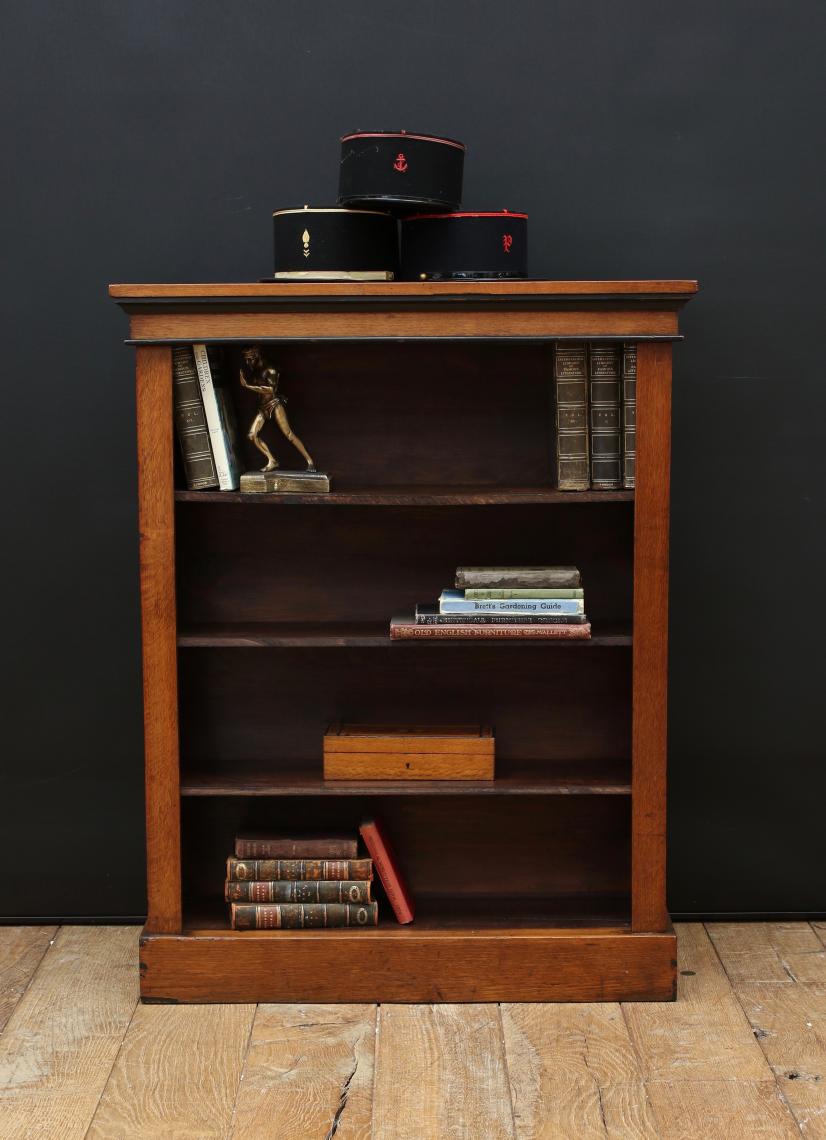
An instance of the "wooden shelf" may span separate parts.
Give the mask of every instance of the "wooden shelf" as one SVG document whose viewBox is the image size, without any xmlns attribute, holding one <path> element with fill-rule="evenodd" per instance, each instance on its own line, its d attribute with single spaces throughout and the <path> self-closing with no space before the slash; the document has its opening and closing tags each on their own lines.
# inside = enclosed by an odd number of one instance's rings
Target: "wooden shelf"
<svg viewBox="0 0 826 1140">
<path fill-rule="evenodd" d="M 256 494 L 226 491 L 198 491 L 176 490 L 174 499 L 180 503 L 214 503 L 256 505 L 378 506 L 464 506 L 633 502 L 634 490 L 564 492 L 548 487 L 471 486 L 419 485 L 380 486 L 337 489 L 325 494 Z"/>
<path fill-rule="evenodd" d="M 632 645 L 631 629 L 620 627 L 599 627 L 596 634 L 586 640 L 546 639 L 521 640 L 517 639 L 391 640 L 389 633 L 389 622 L 340 623 L 334 622 L 312 623 L 262 623 L 203 624 L 186 627 L 179 631 L 177 641 L 179 648 L 314 648 L 337 647 L 412 647 L 435 646 L 443 650 L 447 645 L 474 646 L 535 646 L 574 649 L 605 647 L 628 647 Z"/>
<path fill-rule="evenodd" d="M 309 761 L 300 767 L 288 768 L 283 767 L 271 772 L 260 772 L 260 765 L 243 767 L 228 773 L 182 773 L 180 792 L 182 796 L 197 797 L 233 796 L 238 797 L 294 796 L 521 796 L 529 795 L 584 796 L 614 796 L 631 795 L 630 761 L 549 762 L 545 764 L 535 761 L 518 765 L 503 761 L 500 766 L 508 773 L 491 781 L 412 780 L 404 781 L 329 781 L 314 773 L 321 765 Z"/>
</svg>

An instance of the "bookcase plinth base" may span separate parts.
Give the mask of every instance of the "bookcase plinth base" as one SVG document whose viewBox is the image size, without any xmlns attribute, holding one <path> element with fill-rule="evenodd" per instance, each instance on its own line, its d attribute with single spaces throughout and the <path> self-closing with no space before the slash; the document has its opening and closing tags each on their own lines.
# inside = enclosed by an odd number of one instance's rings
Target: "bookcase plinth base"
<svg viewBox="0 0 826 1140">
<path fill-rule="evenodd" d="M 332 1002 L 530 1002 L 668 1001 L 676 998 L 676 938 L 672 930 L 661 933 L 620 933 L 595 930 L 552 931 L 416 933 L 415 928 L 379 928 L 372 931 L 215 932 L 177 935 L 143 933 L 140 950 L 141 998 L 151 1002 Z"/>
</svg>

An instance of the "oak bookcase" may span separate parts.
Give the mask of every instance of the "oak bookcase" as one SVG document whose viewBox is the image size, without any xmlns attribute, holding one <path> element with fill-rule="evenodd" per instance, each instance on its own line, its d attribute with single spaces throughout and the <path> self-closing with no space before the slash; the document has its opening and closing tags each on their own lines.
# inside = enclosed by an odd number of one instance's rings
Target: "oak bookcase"
<svg viewBox="0 0 826 1140">
<path fill-rule="evenodd" d="M 127 313 L 136 357 L 146 781 L 148 916 L 140 949 L 141 996 L 154 1001 L 430 1002 L 669 999 L 675 995 L 675 943 L 665 899 L 666 701 L 671 353 L 681 307 L 697 291 L 694 281 L 523 281 L 490 283 L 112 285 L 109 291 Z M 171 345 L 203 341 L 226 344 L 231 357 L 246 342 L 263 342 L 281 370 L 294 426 L 334 485 L 330 495 L 255 496 L 182 490 L 173 431 Z M 222 899 L 225 858 L 238 828 L 346 828 L 375 812 L 387 822 L 418 902 L 416 922 L 399 927 L 379 889 L 380 926 L 369 930 L 230 931 Z M 460 564 L 575 564 L 582 568 L 594 637 L 590 642 L 390 643 L 389 617 L 435 597 Z M 551 483 L 552 343 L 559 339 L 635 341 L 638 345 L 636 491 L 559 493 Z M 321 735 L 329 722 L 493 723 L 497 735 L 496 782 L 324 783 Z M 294 465 L 286 444 L 275 442 L 283 465 Z M 240 424 L 249 412 L 238 390 Z"/>
</svg>

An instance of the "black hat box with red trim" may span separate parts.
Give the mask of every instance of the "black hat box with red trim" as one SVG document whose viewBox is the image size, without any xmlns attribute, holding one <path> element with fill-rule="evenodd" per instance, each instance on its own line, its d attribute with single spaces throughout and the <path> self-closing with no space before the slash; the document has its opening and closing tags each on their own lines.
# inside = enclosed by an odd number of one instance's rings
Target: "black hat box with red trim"
<svg viewBox="0 0 826 1140">
<path fill-rule="evenodd" d="M 436 136 L 398 131 L 357 131 L 342 137 L 339 191 L 338 202 L 345 205 L 374 205 L 391 210 L 455 210 L 461 203 L 465 145 L 454 140 Z"/>
<path fill-rule="evenodd" d="M 417 214 L 403 219 L 401 225 L 401 275 L 406 280 L 449 279 L 500 279 L 527 277 L 527 214 L 504 211 L 496 212 L 458 212 L 439 214 Z"/>
<path fill-rule="evenodd" d="M 284 209 L 273 212 L 274 250 L 274 277 L 278 280 L 305 280 L 378 281 L 393 280 L 398 270 L 398 232 L 396 219 L 388 213 L 375 210 L 356 210 L 339 207 L 305 208 Z"/>
</svg>

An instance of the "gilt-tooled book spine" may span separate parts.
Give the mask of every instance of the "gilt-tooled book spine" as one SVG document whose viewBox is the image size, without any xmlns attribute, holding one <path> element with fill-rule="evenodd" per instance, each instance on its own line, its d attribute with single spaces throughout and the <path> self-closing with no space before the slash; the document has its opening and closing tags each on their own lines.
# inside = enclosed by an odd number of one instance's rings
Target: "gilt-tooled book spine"
<svg viewBox="0 0 826 1140">
<path fill-rule="evenodd" d="M 587 411 L 588 361 L 587 346 L 582 344 L 557 343 L 554 347 L 554 389 L 555 399 L 554 422 L 555 462 L 555 481 L 558 490 L 588 490 L 590 486 L 588 417 Z"/>
<path fill-rule="evenodd" d="M 591 471 L 590 484 L 593 489 L 616 489 L 622 486 L 621 434 L 620 413 L 621 347 L 613 344 L 599 344 L 589 346 L 589 396 Z"/>
<path fill-rule="evenodd" d="M 236 881 L 281 880 L 342 880 L 359 881 L 372 879 L 372 861 L 368 858 L 344 859 L 259 859 L 241 860 L 231 856 L 227 861 L 227 879 Z"/>
<path fill-rule="evenodd" d="M 174 416 L 177 436 L 183 459 L 184 473 L 188 489 L 192 490 L 217 488 L 219 484 L 199 382 L 192 351 L 188 346 L 174 347 L 172 353 Z"/>
<path fill-rule="evenodd" d="M 242 834 L 235 837 L 234 855 L 241 859 L 272 858 L 309 858 L 348 859 L 357 857 L 358 845 L 356 839 L 348 836 L 305 836 L 293 838 L 271 834 Z"/>
<path fill-rule="evenodd" d="M 635 343 L 626 343 L 623 348 L 622 393 L 623 444 L 622 457 L 623 488 L 633 489 L 635 485 L 636 431 L 636 390 L 637 368 L 637 347 Z"/>
<path fill-rule="evenodd" d="M 233 929 L 300 929 L 346 927 L 364 927 L 377 925 L 378 908 L 375 901 L 361 905 L 341 904 L 337 903 L 231 904 L 231 925 Z"/>
<path fill-rule="evenodd" d="M 530 588 L 579 587 L 581 583 L 580 571 L 574 566 L 541 566 L 539 567 L 459 567 L 456 572 L 455 585 L 457 589 L 470 588 Z"/>
<path fill-rule="evenodd" d="M 236 490 L 239 485 L 238 465 L 235 452 L 235 436 L 234 410 L 228 399 L 222 373 L 222 349 L 194 343 L 192 349 L 219 484 L 220 490 Z"/>
<path fill-rule="evenodd" d="M 225 884 L 225 901 L 239 903 L 338 903 L 361 904 L 371 902 L 371 885 L 369 881 L 336 880 L 322 881 L 297 880 L 285 881 L 236 881 L 228 880 Z"/>
<path fill-rule="evenodd" d="M 583 623 L 587 620 L 584 615 L 540 614 L 521 614 L 514 616 L 487 613 L 475 614 L 441 614 L 437 605 L 416 605 L 415 620 L 417 624 L 436 625 L 497 624 L 554 624 Z"/>
<path fill-rule="evenodd" d="M 414 618 L 395 618 L 391 620 L 390 633 L 391 640 L 433 639 L 471 640 L 475 639 L 502 640 L 537 640 L 542 639 L 585 640 L 591 637 L 591 623 L 586 621 L 579 624 L 572 620 L 563 624 L 529 624 L 525 622 L 502 624 L 489 623 L 461 625 L 456 623 L 446 624 L 418 624 Z"/>
</svg>

